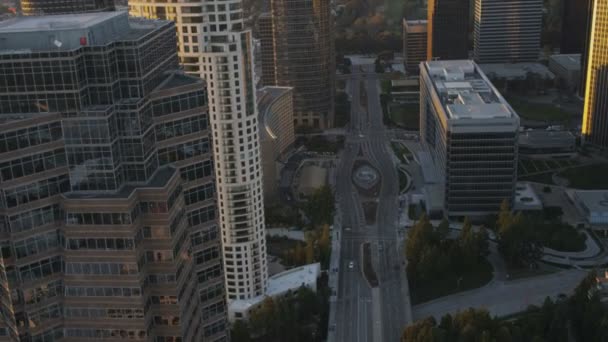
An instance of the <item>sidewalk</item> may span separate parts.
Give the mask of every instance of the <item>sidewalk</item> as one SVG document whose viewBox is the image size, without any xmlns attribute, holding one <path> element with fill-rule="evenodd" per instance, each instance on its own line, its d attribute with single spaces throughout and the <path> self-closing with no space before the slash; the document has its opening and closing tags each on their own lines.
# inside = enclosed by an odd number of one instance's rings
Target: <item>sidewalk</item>
<svg viewBox="0 0 608 342">
<path fill-rule="evenodd" d="M 329 277 L 328 284 L 331 292 L 330 299 L 330 307 L 328 323 L 328 329 L 327 342 L 331 342 L 335 341 L 335 334 L 337 307 L 336 303 L 338 294 L 339 284 L 340 251 L 340 245 L 341 217 L 338 209 L 334 218 L 333 230 L 331 232 L 331 243 L 332 247 L 328 272 L 329 272 Z"/>
</svg>

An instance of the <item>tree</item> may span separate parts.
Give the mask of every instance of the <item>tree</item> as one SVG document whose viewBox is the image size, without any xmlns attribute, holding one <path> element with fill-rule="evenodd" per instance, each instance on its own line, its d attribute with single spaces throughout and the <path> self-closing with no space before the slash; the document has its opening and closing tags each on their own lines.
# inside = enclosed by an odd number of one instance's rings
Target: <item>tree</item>
<svg viewBox="0 0 608 342">
<path fill-rule="evenodd" d="M 316 240 L 314 234 L 315 233 L 309 232 L 306 236 L 306 243 L 304 251 L 304 256 L 305 262 L 306 264 L 310 264 L 314 262 L 315 258 L 315 248 Z"/>
<path fill-rule="evenodd" d="M 437 228 L 437 232 L 439 236 L 439 239 L 445 239 L 448 237 L 449 233 L 449 229 L 450 229 L 448 220 L 444 218 L 438 226 Z"/>
<path fill-rule="evenodd" d="M 249 328 L 247 324 L 242 320 L 238 320 L 232 325 L 231 334 L 231 341 L 236 342 L 249 342 L 251 341 L 251 337 Z"/>
<path fill-rule="evenodd" d="M 542 257 L 542 245 L 539 241 L 536 233 L 529 220 L 524 218 L 521 214 L 513 215 L 510 210 L 506 201 L 504 201 L 501 206 L 496 227 L 498 239 L 498 249 L 508 264 L 515 267 L 528 267 L 535 264 Z"/>
<path fill-rule="evenodd" d="M 333 192 L 329 186 L 324 186 L 315 190 L 306 203 L 303 208 L 313 227 L 316 227 L 323 224 L 331 224 L 333 221 L 333 217 L 335 209 L 335 202 Z"/>
<path fill-rule="evenodd" d="M 327 223 L 322 228 L 320 236 L 318 242 L 320 253 L 320 261 L 323 267 L 328 268 L 330 256 L 331 250 L 330 227 Z"/>
<path fill-rule="evenodd" d="M 424 250 L 435 243 L 436 238 L 434 229 L 426 214 L 423 214 L 419 221 L 412 227 L 408 233 L 408 238 L 406 241 L 406 246 L 405 251 L 408 262 L 407 267 L 408 276 L 415 278 L 417 274 L 418 264 Z"/>
</svg>

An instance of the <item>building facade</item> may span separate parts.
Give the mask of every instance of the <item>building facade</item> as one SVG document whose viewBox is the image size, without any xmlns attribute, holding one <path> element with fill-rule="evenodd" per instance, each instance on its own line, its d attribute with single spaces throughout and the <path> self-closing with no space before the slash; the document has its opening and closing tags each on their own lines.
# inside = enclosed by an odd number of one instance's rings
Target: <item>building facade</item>
<svg viewBox="0 0 608 342">
<path fill-rule="evenodd" d="M 260 42 L 261 79 L 261 86 L 270 86 L 274 85 L 276 80 L 275 75 L 274 39 L 273 38 L 273 21 L 270 13 L 266 12 L 259 16 L 257 23 L 258 27 L 258 38 Z"/>
<path fill-rule="evenodd" d="M 21 6 L 22 14 L 26 16 L 51 15 L 60 14 L 81 13 L 107 11 L 114 11 L 114 0 L 21 0 Z"/>
<path fill-rule="evenodd" d="M 582 54 L 586 47 L 587 34 L 590 16 L 590 7 L 592 4 L 592 0 L 564 0 L 563 3 L 561 39 L 560 50 L 560 54 Z"/>
<path fill-rule="evenodd" d="M 498 212 L 502 201 L 513 202 L 517 176 L 519 118 L 509 105 L 493 86 L 480 68 L 472 61 L 463 60 L 459 61 L 429 61 L 421 64 L 421 99 L 420 134 L 421 142 L 432 158 L 438 177 L 438 195 L 443 205 L 444 216 L 481 216 Z"/>
<path fill-rule="evenodd" d="M 419 67 L 420 63 L 427 60 L 427 20 L 407 20 L 403 19 L 403 54 L 407 73 L 415 75 L 419 74 Z"/>
<path fill-rule="evenodd" d="M 177 33 L 178 54 L 180 65 L 185 72 L 192 75 L 203 78 L 203 60 L 202 53 L 204 44 L 203 37 L 204 30 L 206 23 L 204 9 L 205 5 L 208 0 L 196 0 L 185 2 L 181 1 L 177 2 L 171 2 L 156 0 L 151 1 L 139 0 L 128 0 L 129 12 L 130 16 L 174 21 Z"/>
<path fill-rule="evenodd" d="M 476 62 L 481 64 L 494 63 L 504 63 L 533 62 L 539 60 L 543 11 L 543 0 L 475 0 L 474 39 L 474 58 Z"/>
<path fill-rule="evenodd" d="M 469 0 L 428 0 L 427 31 L 427 60 L 437 59 L 442 60 L 467 59 L 468 55 L 469 9 Z"/>
<path fill-rule="evenodd" d="M 293 89 L 285 87 L 264 87 L 258 91 L 258 102 L 260 130 L 260 140 L 263 170 L 264 190 L 264 196 L 266 203 L 270 204 L 279 200 L 279 187 L 281 166 L 286 162 L 285 158 L 292 149 L 295 142 L 295 135 L 293 121 Z"/>
<path fill-rule="evenodd" d="M 591 27 L 589 39 L 589 46 L 586 65 L 586 70 L 582 70 L 586 75 L 586 86 L 582 127 L 582 132 L 585 143 L 591 144 L 603 149 L 608 148 L 608 40 L 606 37 L 608 30 L 608 0 L 595 0 L 593 3 L 593 15 L 591 21 Z"/>
<path fill-rule="evenodd" d="M 294 123 L 296 127 L 308 127 L 324 129 L 333 126 L 334 116 L 335 72 L 335 59 L 333 33 L 333 18 L 331 12 L 331 5 L 329 0 L 314 0 L 310 1 L 290 0 L 271 0 L 274 53 L 262 52 L 263 58 L 273 56 L 275 61 L 263 61 L 261 65 L 274 65 L 275 82 L 271 85 L 293 88 L 294 106 Z"/>
<path fill-rule="evenodd" d="M 176 22 L 181 64 L 186 72 L 198 75 L 206 80 L 213 139 L 216 185 L 218 196 L 218 214 L 221 233 L 227 297 L 229 301 L 244 300 L 265 294 L 268 275 L 266 257 L 262 175 L 258 128 L 255 85 L 253 73 L 253 47 L 251 31 L 244 28 L 242 1 L 221 3 L 211 0 L 200 0 L 191 2 L 167 3 L 163 1 L 129 1 L 130 15 L 154 18 L 166 18 Z"/>
<path fill-rule="evenodd" d="M 226 310 L 214 188 L 208 108 L 204 81 L 178 73 L 174 24 L 170 22 L 128 18 L 127 13 L 105 12 L 92 14 L 23 17 L 0 23 L 0 114 L 0 166 L 2 205 L 1 249 L 17 330 L 22 341 L 86 341 L 98 339 L 156 341 L 226 341 Z"/>
</svg>

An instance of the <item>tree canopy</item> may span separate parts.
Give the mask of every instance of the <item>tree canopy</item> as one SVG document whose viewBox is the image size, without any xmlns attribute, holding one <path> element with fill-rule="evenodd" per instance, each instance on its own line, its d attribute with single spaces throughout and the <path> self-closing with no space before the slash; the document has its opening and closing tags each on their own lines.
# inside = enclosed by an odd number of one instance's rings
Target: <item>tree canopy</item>
<svg viewBox="0 0 608 342">
<path fill-rule="evenodd" d="M 600 303 L 599 296 L 592 289 L 595 284 L 595 273 L 591 272 L 589 276 L 578 286 L 573 296 L 566 300 L 553 301 L 548 297 L 540 307 L 532 306 L 515 318 L 503 319 L 492 317 L 486 310 L 469 308 L 452 316 L 448 314 L 442 317 L 438 324 L 434 318 L 420 320 L 405 328 L 401 338 L 401 342 L 450 342 L 454 341 L 481 342 L 509 342 L 513 341 L 530 342 L 608 341 L 608 309 Z"/>
</svg>

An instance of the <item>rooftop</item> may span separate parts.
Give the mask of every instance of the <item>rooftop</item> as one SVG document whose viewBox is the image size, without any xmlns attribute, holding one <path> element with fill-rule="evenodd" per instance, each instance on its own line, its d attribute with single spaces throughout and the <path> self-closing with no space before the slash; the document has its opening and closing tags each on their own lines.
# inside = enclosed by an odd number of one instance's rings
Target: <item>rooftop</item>
<svg viewBox="0 0 608 342">
<path fill-rule="evenodd" d="M 424 62 L 425 67 L 449 119 L 455 120 L 509 118 L 516 117 L 515 113 L 508 104 L 496 90 L 480 68 L 471 60 L 452 60 L 450 61 L 434 61 Z"/>
<path fill-rule="evenodd" d="M 555 147 L 567 145 L 571 145 L 575 143 L 576 138 L 571 132 L 567 131 L 555 131 L 543 130 L 537 129 L 539 130 L 531 130 L 520 133 L 518 140 L 520 145 L 523 145 L 535 147 L 540 147 L 555 146 Z"/>
<path fill-rule="evenodd" d="M 267 297 L 275 297 L 283 295 L 289 291 L 294 291 L 302 286 L 313 287 L 316 289 L 316 281 L 320 274 L 321 270 L 320 263 L 315 263 L 313 264 L 305 265 L 282 272 L 268 278 L 268 284 L 266 294 L 246 300 L 237 300 L 230 302 L 229 309 L 233 312 L 243 312 L 259 304 Z"/>
<path fill-rule="evenodd" d="M 550 59 L 563 67 L 568 70 L 576 71 L 581 69 L 581 54 L 558 54 L 550 56 Z"/>
<path fill-rule="evenodd" d="M 538 75 L 543 78 L 554 79 L 555 75 L 544 65 L 540 63 L 526 62 L 520 63 L 508 63 L 486 64 L 480 64 L 479 66 L 488 77 L 493 78 L 504 78 L 508 80 L 523 80 L 527 78 L 529 73 L 533 73 Z"/>
<path fill-rule="evenodd" d="M 194 84 L 201 84 L 204 82 L 199 78 L 179 73 L 172 73 L 165 81 L 158 86 L 156 90 L 159 91 L 176 88 L 178 87 L 191 85 Z"/>
<path fill-rule="evenodd" d="M 145 184 L 141 185 L 129 185 L 122 187 L 119 191 L 106 193 L 102 192 L 69 192 L 64 194 L 65 197 L 71 199 L 97 199 L 101 200 L 108 199 L 126 199 L 130 197 L 135 190 L 149 188 L 161 188 L 165 186 L 176 172 L 175 168 L 171 166 L 164 166 L 159 168 L 152 178 Z"/>
<path fill-rule="evenodd" d="M 94 13 L 83 13 L 76 15 L 69 14 L 61 15 L 29 16 L 23 16 L 0 22 L 0 33 L 15 32 L 43 32 L 62 31 L 72 29 L 81 29 L 91 27 L 112 18 L 124 15 L 124 12 L 98 12 Z"/>
<path fill-rule="evenodd" d="M 165 21 L 139 18 L 129 18 L 127 12 L 122 11 L 106 12 L 86 13 L 75 15 L 49 15 L 45 16 L 19 17 L 0 22 L 0 53 L 5 53 L 41 51 L 60 51 L 73 50 L 85 46 L 103 46 L 115 41 L 134 40 L 138 39 L 158 28 L 169 23 Z"/>
<path fill-rule="evenodd" d="M 403 25 L 409 33 L 422 33 L 427 32 L 427 20 L 408 20 L 404 19 L 403 21 Z"/>
<path fill-rule="evenodd" d="M 541 210 L 543 206 L 541 201 L 530 184 L 526 182 L 518 182 L 516 185 L 515 197 L 514 210 Z"/>
<path fill-rule="evenodd" d="M 604 190 L 574 190 L 573 193 L 578 202 L 585 207 L 589 214 L 605 216 L 608 216 L 608 191 Z"/>
</svg>

